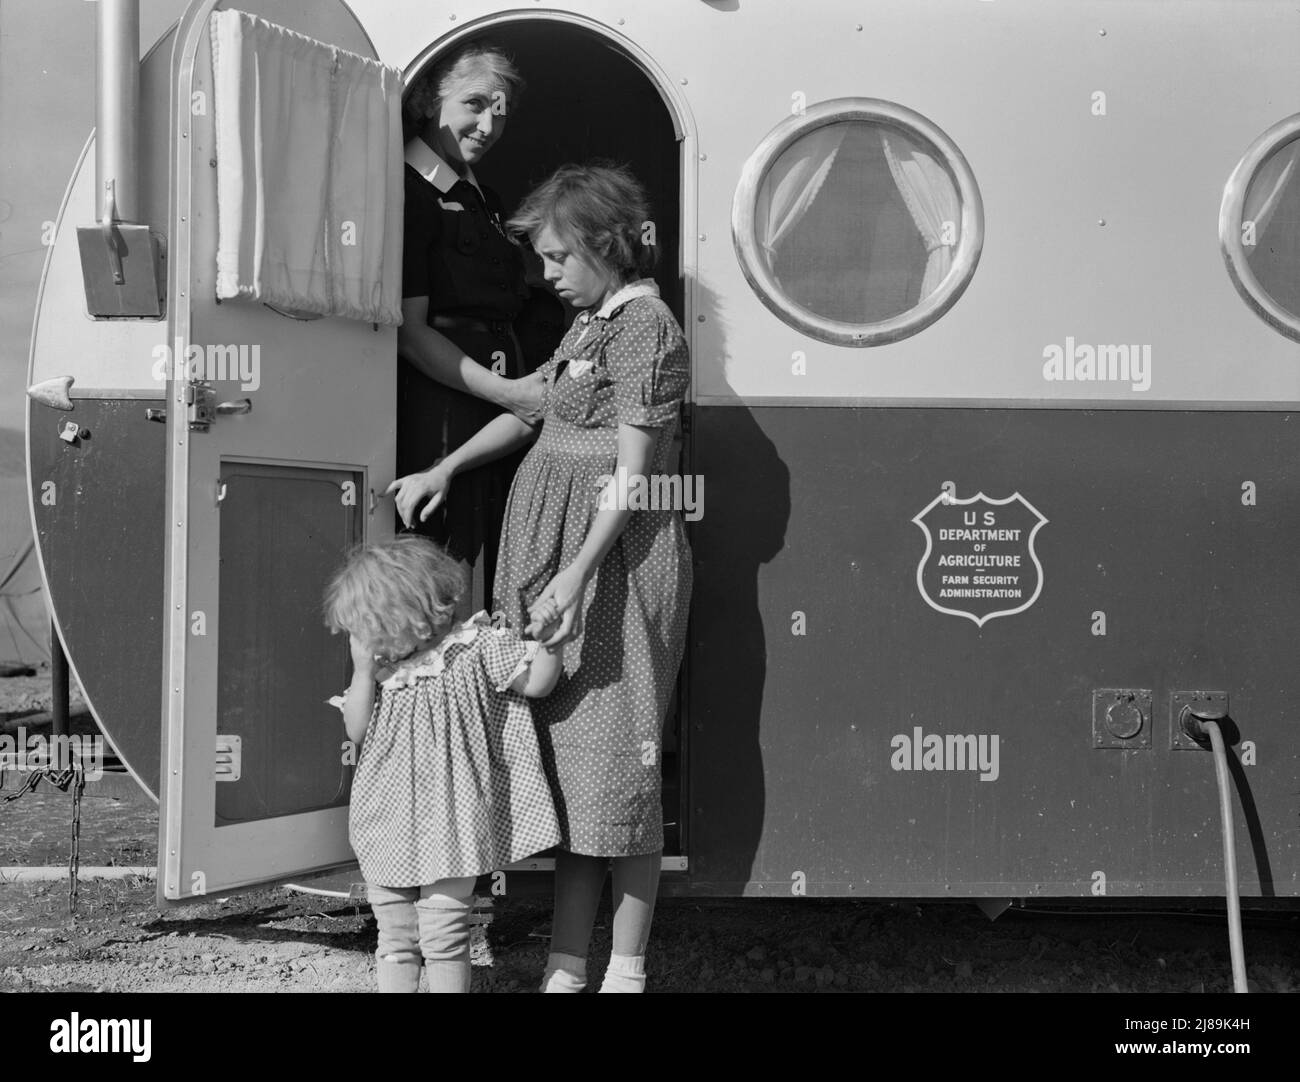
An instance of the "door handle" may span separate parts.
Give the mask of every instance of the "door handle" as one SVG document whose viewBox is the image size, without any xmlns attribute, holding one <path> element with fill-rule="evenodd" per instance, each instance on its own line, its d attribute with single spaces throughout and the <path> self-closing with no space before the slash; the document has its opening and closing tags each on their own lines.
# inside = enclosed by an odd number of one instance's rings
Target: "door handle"
<svg viewBox="0 0 1300 1082">
<path fill-rule="evenodd" d="M 232 400 L 219 403 L 214 407 L 217 414 L 223 416 L 246 414 L 252 410 L 252 401 L 248 398 L 238 400 Z"/>
</svg>

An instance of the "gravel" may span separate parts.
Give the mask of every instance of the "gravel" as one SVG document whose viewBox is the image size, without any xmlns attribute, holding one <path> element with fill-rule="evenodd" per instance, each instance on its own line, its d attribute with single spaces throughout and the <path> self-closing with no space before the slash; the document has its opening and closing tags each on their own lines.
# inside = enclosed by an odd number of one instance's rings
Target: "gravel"
<svg viewBox="0 0 1300 1082">
<path fill-rule="evenodd" d="M 659 903 L 648 963 L 651 990 L 669 992 L 738 992 L 947 991 L 1225 992 L 1231 984 L 1223 919 L 1189 912 L 1029 911 L 1013 908 L 992 925 L 971 905 L 824 900 L 665 900 Z M 371 991 L 375 924 L 364 908 L 273 888 L 156 913 L 151 883 L 126 880 L 84 884 L 78 920 L 66 916 L 66 890 L 59 884 L 0 884 L 0 990 L 245 991 Z M 481 899 L 481 911 L 491 919 L 475 948 L 474 992 L 532 991 L 539 977 L 547 949 L 549 904 L 541 898 Z M 1256 990 L 1286 992 L 1300 988 L 1300 941 L 1297 914 L 1278 911 L 1248 913 L 1246 943 L 1249 976 Z M 610 950 L 608 910 L 598 916 L 592 951 L 594 985 Z"/>
</svg>

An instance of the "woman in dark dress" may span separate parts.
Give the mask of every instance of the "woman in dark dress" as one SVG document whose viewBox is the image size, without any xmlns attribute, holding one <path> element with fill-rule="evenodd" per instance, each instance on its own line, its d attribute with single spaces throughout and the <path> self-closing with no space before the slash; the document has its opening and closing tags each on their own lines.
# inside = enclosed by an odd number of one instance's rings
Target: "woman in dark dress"
<svg viewBox="0 0 1300 1082">
<path fill-rule="evenodd" d="M 550 355 L 543 344 L 531 359 L 525 357 L 512 325 L 529 300 L 520 248 L 509 240 L 502 226 L 502 207 L 494 192 L 479 185 L 472 169 L 500 138 L 523 83 L 511 60 L 495 49 L 474 44 L 441 63 L 407 95 L 406 114 L 418 127 L 418 135 L 406 144 L 402 326 L 399 333 L 397 476 L 424 470 L 453 451 L 502 411 L 533 420 L 541 402 L 541 379 L 527 374 Z M 510 457 L 467 474 L 446 506 L 411 526 L 444 546 L 461 565 L 464 577 L 463 615 L 489 607 L 497 547 L 507 494 L 519 457 Z M 473 574 L 473 565 L 481 560 L 481 577 Z"/>
</svg>

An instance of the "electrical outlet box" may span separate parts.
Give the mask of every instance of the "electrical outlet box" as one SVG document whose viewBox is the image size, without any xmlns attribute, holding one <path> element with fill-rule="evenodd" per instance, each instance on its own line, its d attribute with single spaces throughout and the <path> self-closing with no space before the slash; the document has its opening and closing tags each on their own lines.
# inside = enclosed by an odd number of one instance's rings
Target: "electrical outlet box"
<svg viewBox="0 0 1300 1082">
<path fill-rule="evenodd" d="M 1224 717 L 1228 716 L 1228 693 L 1221 691 L 1195 691 L 1171 691 L 1169 710 L 1170 748 L 1174 750 L 1204 750 L 1203 746 L 1186 734 L 1182 725 L 1182 715 L 1185 707 Z"/>
</svg>

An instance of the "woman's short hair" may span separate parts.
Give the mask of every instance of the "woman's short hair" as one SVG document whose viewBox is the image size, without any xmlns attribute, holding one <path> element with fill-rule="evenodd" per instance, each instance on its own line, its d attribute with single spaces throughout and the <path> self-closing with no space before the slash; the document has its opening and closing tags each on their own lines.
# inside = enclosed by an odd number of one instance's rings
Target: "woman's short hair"
<svg viewBox="0 0 1300 1082">
<path fill-rule="evenodd" d="M 463 583 L 460 565 L 431 541 L 418 535 L 406 534 L 384 541 L 358 547 L 350 552 L 326 589 L 324 607 L 325 624 L 333 631 L 351 633 L 370 643 L 377 654 L 393 659 L 407 655 L 423 642 L 450 628 Z"/>
<path fill-rule="evenodd" d="M 649 202 L 644 188 L 627 166 L 603 161 L 564 165 L 526 196 L 508 225 L 508 229 L 533 241 L 548 225 L 567 244 L 592 257 L 623 278 L 648 275 L 654 268 L 656 251 L 652 238 Z"/>
<path fill-rule="evenodd" d="M 516 108 L 525 86 L 522 76 L 510 56 L 494 44 L 479 42 L 470 45 L 434 63 L 428 74 L 421 76 L 409 89 L 404 102 L 407 122 L 419 127 L 442 99 L 453 93 L 460 84 L 475 76 L 484 75 L 492 82 L 494 89 L 503 92 L 508 111 Z"/>
</svg>

